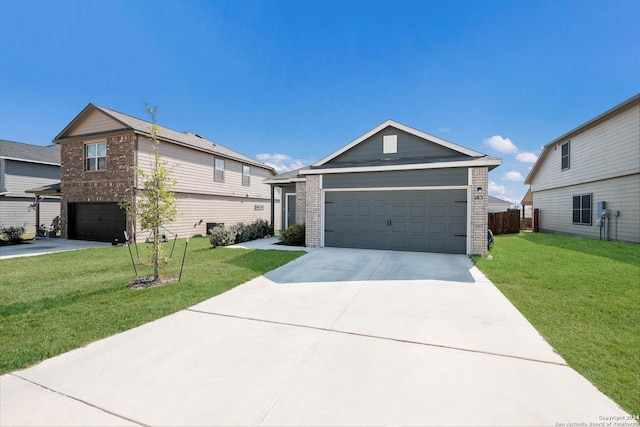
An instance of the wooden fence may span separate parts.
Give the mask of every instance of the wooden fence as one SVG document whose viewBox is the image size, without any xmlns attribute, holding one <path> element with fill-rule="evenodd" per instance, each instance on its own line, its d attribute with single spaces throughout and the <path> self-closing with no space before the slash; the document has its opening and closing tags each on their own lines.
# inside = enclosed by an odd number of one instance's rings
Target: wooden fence
<svg viewBox="0 0 640 427">
<path fill-rule="evenodd" d="M 488 226 L 495 235 L 519 233 L 521 225 L 520 218 L 520 209 L 510 209 L 505 212 L 488 213 Z"/>
</svg>

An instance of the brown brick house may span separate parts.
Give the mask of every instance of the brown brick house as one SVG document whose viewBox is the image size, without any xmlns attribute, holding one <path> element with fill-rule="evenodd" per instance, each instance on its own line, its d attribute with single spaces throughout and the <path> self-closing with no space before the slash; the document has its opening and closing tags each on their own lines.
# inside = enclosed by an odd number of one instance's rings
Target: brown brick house
<svg viewBox="0 0 640 427">
<path fill-rule="evenodd" d="M 73 239 L 105 241 L 122 240 L 125 228 L 132 235 L 138 228 L 119 206 L 121 201 L 134 201 L 140 189 L 135 167 L 148 171 L 151 167 L 152 151 L 149 137 L 151 123 L 113 110 L 89 104 L 66 126 L 53 141 L 61 146 L 61 224 L 63 236 Z M 262 183 L 264 179 L 276 175 L 273 169 L 250 158 L 190 132 L 180 132 L 161 127 L 159 131 L 160 153 L 174 168 L 173 175 L 178 184 L 172 189 L 178 199 L 180 218 L 176 223 L 166 225 L 168 234 L 185 237 L 189 234 L 203 234 L 214 224 L 230 225 L 239 222 L 248 222 L 260 218 L 268 220 L 272 202 L 269 185 Z M 144 234 L 138 233 L 139 240 Z"/>
</svg>

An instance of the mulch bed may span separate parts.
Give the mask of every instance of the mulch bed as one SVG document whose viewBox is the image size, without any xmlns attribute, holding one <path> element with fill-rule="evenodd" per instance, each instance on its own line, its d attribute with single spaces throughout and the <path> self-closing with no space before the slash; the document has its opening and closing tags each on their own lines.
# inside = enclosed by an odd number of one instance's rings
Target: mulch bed
<svg viewBox="0 0 640 427">
<path fill-rule="evenodd" d="M 168 284 L 177 283 L 178 281 L 178 277 L 172 276 L 168 276 L 164 277 L 160 277 L 156 282 L 152 277 L 139 278 L 127 284 L 127 288 L 132 289 L 145 289 L 153 287 L 163 286 Z"/>
</svg>

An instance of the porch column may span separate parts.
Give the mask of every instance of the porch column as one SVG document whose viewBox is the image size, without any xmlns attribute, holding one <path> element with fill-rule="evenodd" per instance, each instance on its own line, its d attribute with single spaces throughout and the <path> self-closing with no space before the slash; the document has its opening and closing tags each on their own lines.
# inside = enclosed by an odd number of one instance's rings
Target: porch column
<svg viewBox="0 0 640 427">
<path fill-rule="evenodd" d="M 275 223 L 274 225 L 275 217 L 275 185 L 271 184 L 270 186 L 271 198 L 271 213 L 270 211 L 271 219 L 271 226 L 275 232 Z"/>
<path fill-rule="evenodd" d="M 38 236 L 39 227 L 40 223 L 40 207 L 39 200 L 40 202 L 40 197 L 36 192 L 35 201 L 36 206 L 35 221 L 35 235 Z"/>
</svg>

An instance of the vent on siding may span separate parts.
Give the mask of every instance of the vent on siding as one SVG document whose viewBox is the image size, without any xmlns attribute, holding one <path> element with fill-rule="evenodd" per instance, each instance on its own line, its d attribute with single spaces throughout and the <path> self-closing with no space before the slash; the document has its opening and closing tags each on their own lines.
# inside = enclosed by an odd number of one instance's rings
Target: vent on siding
<svg viewBox="0 0 640 427">
<path fill-rule="evenodd" d="M 383 154 L 392 154 L 397 153 L 397 135 L 387 135 L 383 136 Z"/>
</svg>

